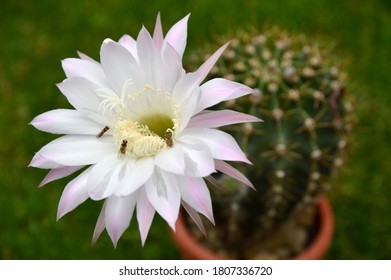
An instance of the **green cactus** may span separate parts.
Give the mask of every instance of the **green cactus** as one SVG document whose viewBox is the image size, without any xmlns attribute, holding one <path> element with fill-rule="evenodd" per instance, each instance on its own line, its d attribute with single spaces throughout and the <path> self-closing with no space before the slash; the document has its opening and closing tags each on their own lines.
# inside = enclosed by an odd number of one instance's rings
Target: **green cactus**
<svg viewBox="0 0 391 280">
<path fill-rule="evenodd" d="M 256 253 L 250 253 L 257 239 L 262 242 L 274 235 L 276 230 L 289 220 L 295 214 L 310 210 L 319 196 L 329 189 L 331 176 L 342 166 L 345 157 L 354 120 L 347 90 L 347 76 L 340 70 L 341 66 L 331 59 L 330 54 L 319 46 L 310 42 L 302 35 L 291 36 L 277 28 L 273 28 L 260 35 L 253 36 L 248 33 L 241 33 L 230 45 L 213 69 L 209 78 L 222 77 L 243 83 L 257 90 L 259 95 L 246 96 L 235 101 L 227 101 L 221 109 L 231 109 L 255 115 L 265 121 L 261 123 L 250 123 L 239 126 L 226 127 L 226 130 L 234 136 L 255 166 L 241 170 L 253 183 L 257 191 L 238 186 L 238 183 L 224 177 L 219 178 L 228 189 L 226 193 L 218 192 L 214 193 L 214 209 L 216 220 L 216 232 L 211 228 L 207 241 L 216 250 L 228 245 L 231 249 L 226 254 L 236 258 L 256 257 Z M 190 56 L 192 65 L 196 56 Z M 283 258 L 290 256 L 286 253 Z"/>
</svg>

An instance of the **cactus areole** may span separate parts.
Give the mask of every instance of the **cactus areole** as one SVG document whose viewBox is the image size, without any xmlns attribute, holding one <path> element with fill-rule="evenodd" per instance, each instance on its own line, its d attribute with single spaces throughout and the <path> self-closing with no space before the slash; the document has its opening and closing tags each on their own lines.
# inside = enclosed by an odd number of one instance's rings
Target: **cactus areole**
<svg viewBox="0 0 391 280">
<path fill-rule="evenodd" d="M 240 144 L 254 165 L 241 170 L 254 184 L 257 192 L 241 188 L 236 183 L 223 176 L 219 180 L 229 189 L 225 194 L 215 194 L 214 205 L 216 221 L 216 235 L 208 235 L 207 243 L 216 250 L 221 251 L 234 258 L 288 258 L 308 242 L 309 234 L 302 238 L 303 224 L 308 224 L 307 220 L 316 215 L 307 209 L 313 209 L 320 195 L 330 188 L 330 179 L 342 165 L 346 154 L 354 119 L 351 102 L 348 95 L 348 84 L 346 75 L 341 71 L 341 65 L 318 45 L 310 42 L 302 35 L 290 35 L 277 28 L 273 28 L 262 34 L 241 33 L 231 44 L 218 64 L 212 69 L 210 78 L 220 76 L 243 83 L 259 92 L 259 96 L 251 95 L 224 103 L 224 108 L 244 112 L 263 119 L 262 123 L 245 124 L 240 127 L 226 127 Z M 299 240 L 293 241 L 288 249 L 280 247 L 273 251 L 265 243 L 279 232 L 286 230 L 291 239 L 297 234 Z M 254 249 L 256 242 L 263 243 L 260 248 Z M 287 243 L 280 240 L 275 243 Z M 222 249 L 229 246 L 230 250 Z"/>
</svg>

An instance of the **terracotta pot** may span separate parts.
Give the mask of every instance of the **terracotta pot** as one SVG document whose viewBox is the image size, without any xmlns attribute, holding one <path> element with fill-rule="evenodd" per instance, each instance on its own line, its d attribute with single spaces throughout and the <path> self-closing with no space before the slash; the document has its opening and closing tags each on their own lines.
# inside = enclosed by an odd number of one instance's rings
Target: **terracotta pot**
<svg viewBox="0 0 391 280">
<path fill-rule="evenodd" d="M 325 255 L 331 243 L 334 230 L 334 216 L 331 205 L 327 198 L 321 197 L 319 200 L 318 208 L 319 218 L 319 228 L 317 233 L 313 240 L 313 242 L 299 254 L 293 257 L 294 260 L 315 260 L 322 259 Z M 183 259 L 194 260 L 220 260 L 227 259 L 222 256 L 218 255 L 197 241 L 192 235 L 186 226 L 182 215 L 180 215 L 176 224 L 176 232 L 171 232 L 174 239 L 181 252 Z"/>
</svg>

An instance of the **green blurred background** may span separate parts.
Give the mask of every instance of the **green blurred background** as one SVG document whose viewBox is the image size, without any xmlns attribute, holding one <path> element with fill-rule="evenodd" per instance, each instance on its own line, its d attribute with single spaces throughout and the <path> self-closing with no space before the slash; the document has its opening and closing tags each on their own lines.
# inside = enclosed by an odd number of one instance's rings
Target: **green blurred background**
<svg viewBox="0 0 391 280">
<path fill-rule="evenodd" d="M 51 0 L 28 1 L 2 0 L 0 4 L 0 227 L 0 259 L 174 259 L 179 258 L 164 221 L 156 215 L 145 248 L 141 246 L 135 220 L 114 249 L 105 231 L 94 247 L 90 245 L 93 229 L 102 204 L 98 202 L 87 201 L 56 223 L 57 204 L 68 178 L 54 182 L 40 189 L 36 188 L 45 175 L 47 171 L 27 167 L 31 158 L 40 147 L 56 137 L 36 130 L 28 124 L 36 115 L 55 108 L 70 108 L 65 99 L 54 85 L 64 79 L 60 63 L 61 59 L 75 57 L 77 49 L 99 60 L 100 45 L 107 36 L 117 41 L 124 33 L 136 37 L 143 23 L 152 33 L 157 12 L 161 11 L 164 31 L 191 11 L 186 55 L 221 36 L 249 26 L 260 28 L 266 24 L 275 24 L 289 31 L 304 33 L 311 38 L 320 38 L 336 42 L 335 54 L 350 61 L 347 69 L 354 84 L 354 90 L 360 124 L 356 134 L 354 154 L 349 159 L 344 173 L 340 176 L 329 194 L 336 214 L 336 228 L 335 237 L 327 259 L 391 259 L 391 202 L 391 182 L 387 179 L 391 171 L 391 125 L 390 121 L 391 89 L 390 83 L 391 41 L 391 0 L 372 0 L 362 1 L 352 0 L 228 1 L 224 0 L 170 1 L 133 1 L 109 0 L 105 1 Z"/>
</svg>

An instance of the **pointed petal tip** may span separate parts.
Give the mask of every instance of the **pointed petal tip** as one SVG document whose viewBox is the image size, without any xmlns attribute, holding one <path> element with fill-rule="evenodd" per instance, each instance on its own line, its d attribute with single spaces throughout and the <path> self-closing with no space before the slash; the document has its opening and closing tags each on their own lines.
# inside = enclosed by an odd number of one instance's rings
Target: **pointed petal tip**
<svg viewBox="0 0 391 280">
<path fill-rule="evenodd" d="M 178 216 L 175 220 L 171 219 L 169 220 L 171 221 L 166 220 L 167 223 L 174 233 L 175 231 L 176 233 L 176 223 L 178 219 Z M 179 215 L 179 212 L 178 213 Z"/>
<path fill-rule="evenodd" d="M 117 248 L 118 242 L 120 238 L 120 234 L 119 236 L 118 232 L 112 232 L 108 231 L 109 235 L 110 238 L 112 242 L 115 249 Z"/>
<path fill-rule="evenodd" d="M 35 154 L 28 165 L 28 167 L 37 167 L 37 163 L 41 158 L 41 156 L 37 153 L 35 153 Z"/>
<path fill-rule="evenodd" d="M 95 246 L 95 245 L 97 242 L 99 238 L 101 233 L 97 234 L 96 233 L 94 230 L 93 236 L 91 242 L 91 246 Z"/>
<path fill-rule="evenodd" d="M 57 210 L 56 219 L 57 223 L 62 217 L 66 215 L 69 211 L 66 211 L 66 209 L 62 203 L 61 205 L 61 201 L 60 202 Z"/>
<path fill-rule="evenodd" d="M 61 91 L 62 91 L 64 87 L 64 83 L 65 79 L 64 81 L 57 83 L 54 85 Z"/>
<path fill-rule="evenodd" d="M 57 212 L 56 218 L 56 222 L 58 222 L 64 215 L 64 213 Z"/>
<path fill-rule="evenodd" d="M 141 240 L 141 244 L 143 248 L 144 247 L 146 242 L 147 236 L 144 236 L 140 235 Z"/>
<path fill-rule="evenodd" d="M 168 223 L 173 232 L 176 233 L 176 221 L 174 224 Z"/>
</svg>

